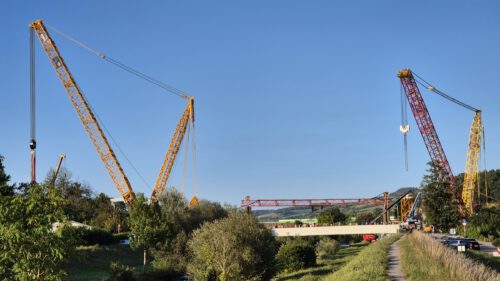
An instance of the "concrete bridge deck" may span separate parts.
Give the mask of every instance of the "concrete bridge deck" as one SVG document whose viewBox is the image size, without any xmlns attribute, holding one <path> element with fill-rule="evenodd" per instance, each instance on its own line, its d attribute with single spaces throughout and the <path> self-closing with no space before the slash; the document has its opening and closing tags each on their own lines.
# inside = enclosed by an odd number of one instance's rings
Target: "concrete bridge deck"
<svg viewBox="0 0 500 281">
<path fill-rule="evenodd" d="M 357 225 L 335 226 L 302 227 L 284 228 L 273 228 L 272 231 L 274 236 L 282 237 L 289 236 L 310 236 L 333 235 L 346 235 L 369 234 L 390 234 L 397 233 L 400 228 L 399 224 L 392 224 L 388 225 Z"/>
</svg>

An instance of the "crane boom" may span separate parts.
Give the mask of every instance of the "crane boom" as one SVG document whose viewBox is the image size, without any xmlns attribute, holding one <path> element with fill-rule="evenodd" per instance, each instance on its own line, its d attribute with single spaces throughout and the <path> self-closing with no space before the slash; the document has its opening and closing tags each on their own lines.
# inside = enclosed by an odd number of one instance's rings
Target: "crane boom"
<svg viewBox="0 0 500 281">
<path fill-rule="evenodd" d="M 37 20 L 29 25 L 36 33 L 42 45 L 44 50 L 53 66 L 69 97 L 84 127 L 86 132 L 94 146 L 110 177 L 126 203 L 129 203 L 136 198 L 129 181 L 116 157 L 105 136 L 82 92 L 76 83 L 63 59 L 60 54 L 54 42 L 50 36 L 41 20 Z"/>
<path fill-rule="evenodd" d="M 420 92 L 414 77 L 410 69 L 402 69 L 397 75 L 400 79 L 407 98 L 416 121 L 417 125 L 422 136 L 432 162 L 440 166 L 447 174 L 453 185 L 453 190 L 448 191 L 453 194 L 455 199 L 459 198 L 460 191 L 458 188 L 457 183 L 437 134 L 435 127 Z"/>
<path fill-rule="evenodd" d="M 55 169 L 54 172 L 53 178 L 51 180 L 49 188 L 53 188 L 55 185 L 56 180 L 61 166 L 63 159 L 64 161 L 65 156 L 64 154 L 60 154 L 59 157 L 59 159 Z"/>
<path fill-rule="evenodd" d="M 164 190 L 172 169 L 177 155 L 183 140 L 185 134 L 188 127 L 189 123 L 194 124 L 194 98 L 190 97 L 187 105 L 177 125 L 173 136 L 170 143 L 169 148 L 166 155 L 161 167 L 159 175 L 157 179 L 151 196 L 151 200 L 155 201 L 161 193 Z"/>
<path fill-rule="evenodd" d="M 482 136 L 482 128 L 481 111 L 477 110 L 475 115 L 473 121 L 472 125 L 470 129 L 469 142 L 469 146 L 466 163 L 463 187 L 462 192 L 462 199 L 467 210 L 471 215 L 474 211 L 474 203 L 473 205 L 475 188 L 478 178 L 478 168 L 480 149 L 481 142 Z"/>
</svg>

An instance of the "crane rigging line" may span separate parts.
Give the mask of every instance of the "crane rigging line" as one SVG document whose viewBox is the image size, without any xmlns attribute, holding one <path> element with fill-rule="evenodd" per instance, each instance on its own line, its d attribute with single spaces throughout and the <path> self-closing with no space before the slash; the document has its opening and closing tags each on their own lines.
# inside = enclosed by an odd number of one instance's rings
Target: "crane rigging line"
<svg viewBox="0 0 500 281">
<path fill-rule="evenodd" d="M 414 80 L 418 83 L 429 90 L 434 92 L 448 100 L 454 102 L 454 103 L 459 105 L 474 112 L 482 111 L 480 110 L 460 101 L 448 95 L 437 89 L 414 72 L 412 70 L 412 72 L 416 77 L 420 79 L 420 81 L 416 79 Z"/>
<path fill-rule="evenodd" d="M 78 46 L 94 54 L 108 62 L 136 76 L 157 86 L 169 92 L 182 98 L 186 99 L 189 97 L 184 92 L 174 87 L 152 77 L 119 61 L 96 50 L 68 35 L 50 25 L 46 24 L 46 26 L 68 40 L 74 43 Z"/>
</svg>

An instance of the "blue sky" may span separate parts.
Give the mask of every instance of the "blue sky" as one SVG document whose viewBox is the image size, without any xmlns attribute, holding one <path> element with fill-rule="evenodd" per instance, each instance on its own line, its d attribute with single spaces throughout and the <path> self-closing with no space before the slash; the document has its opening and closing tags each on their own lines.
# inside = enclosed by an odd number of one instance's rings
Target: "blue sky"
<svg viewBox="0 0 500 281">
<path fill-rule="evenodd" d="M 403 142 L 399 129 L 400 118 L 398 69 L 409 67 L 446 93 L 483 110 L 487 141 L 487 168 L 500 168 L 499 149 L 500 131 L 494 120 L 500 120 L 498 66 L 500 62 L 500 29 L 499 4 L 495 1 L 374 1 L 2 1 L 0 5 L 2 29 L 0 76 L 2 80 L 1 86 L 0 119 L 2 123 L 0 154 L 4 155 L 7 171 L 17 183 L 29 179 L 29 57 L 28 24 L 38 18 L 110 56 L 195 96 L 196 118 L 197 160 L 201 197 L 236 204 L 247 194 L 255 198 L 322 198 L 367 197 L 402 187 L 419 185 L 429 158 L 412 116 L 410 120 L 409 152 L 410 170 L 404 171 Z M 175 126 L 185 106 L 185 101 L 167 93 L 101 60 L 57 35 L 52 35 L 80 87 L 123 150 L 150 184 L 154 183 Z M 37 42 L 38 168 L 39 180 L 55 165 L 59 152 L 67 155 L 64 165 L 72 172 L 74 178 L 86 182 L 97 191 L 118 196 L 52 68 Z M 454 172 L 459 173 L 464 170 L 469 128 L 474 114 L 424 90 L 423 94 Z M 117 154 L 136 192 L 150 194 L 151 188 L 144 185 L 122 156 Z M 183 166 L 179 161 L 170 185 L 179 186 Z M 187 195 L 193 194 L 192 181 L 188 179 Z"/>
</svg>

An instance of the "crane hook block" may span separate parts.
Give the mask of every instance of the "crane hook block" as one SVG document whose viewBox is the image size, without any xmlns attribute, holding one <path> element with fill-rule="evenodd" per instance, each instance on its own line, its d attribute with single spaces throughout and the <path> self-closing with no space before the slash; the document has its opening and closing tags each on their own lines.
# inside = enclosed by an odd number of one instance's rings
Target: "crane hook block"
<svg viewBox="0 0 500 281">
<path fill-rule="evenodd" d="M 406 125 L 400 125 L 400 129 L 401 133 L 404 133 L 402 134 L 407 135 L 410 129 L 410 128 L 408 124 Z"/>
</svg>

